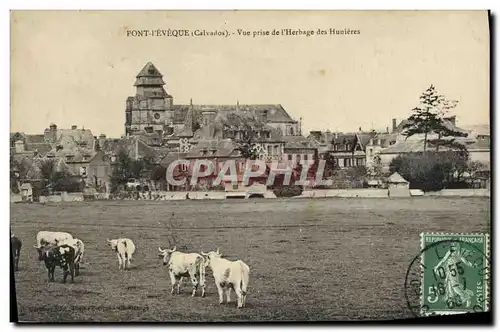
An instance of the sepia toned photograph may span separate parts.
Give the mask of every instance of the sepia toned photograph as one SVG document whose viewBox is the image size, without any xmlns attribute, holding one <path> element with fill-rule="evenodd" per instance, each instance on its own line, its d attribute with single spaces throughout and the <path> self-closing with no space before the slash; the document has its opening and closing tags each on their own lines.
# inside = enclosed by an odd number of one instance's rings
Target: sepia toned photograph
<svg viewBox="0 0 500 332">
<path fill-rule="evenodd" d="M 490 41 L 491 17 L 489 11 L 250 11 L 14 10 L 10 12 L 10 214 L 12 320 L 19 323 L 236 322 L 420 322 L 436 318 L 456 322 L 467 317 L 491 324 L 491 230 Z"/>
</svg>

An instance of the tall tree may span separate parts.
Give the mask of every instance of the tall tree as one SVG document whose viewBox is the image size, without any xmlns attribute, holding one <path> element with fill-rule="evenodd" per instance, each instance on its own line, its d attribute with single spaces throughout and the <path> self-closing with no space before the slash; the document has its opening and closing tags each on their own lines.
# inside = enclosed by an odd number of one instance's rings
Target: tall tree
<svg viewBox="0 0 500 332">
<path fill-rule="evenodd" d="M 429 88 L 424 91 L 420 97 L 420 106 L 413 108 L 413 114 L 408 118 L 408 122 L 403 127 L 404 131 L 403 133 L 407 138 L 417 134 L 424 134 L 424 153 L 427 149 L 429 142 L 436 146 L 436 150 L 439 150 L 439 146 L 447 146 L 454 149 L 464 150 L 465 146 L 457 141 L 453 138 L 449 138 L 445 139 L 445 137 L 464 137 L 468 135 L 456 130 L 445 123 L 445 118 L 450 110 L 458 105 L 458 101 L 452 100 L 447 100 L 444 96 L 439 94 L 433 84 Z M 428 134 L 433 133 L 438 135 L 438 139 L 428 140 Z"/>
<path fill-rule="evenodd" d="M 254 132 L 250 126 L 245 126 L 247 127 L 245 131 L 244 132 L 243 137 L 238 142 L 238 146 L 237 150 L 240 151 L 242 157 L 243 157 L 247 159 L 254 160 L 258 158 L 258 151 Z"/>
</svg>

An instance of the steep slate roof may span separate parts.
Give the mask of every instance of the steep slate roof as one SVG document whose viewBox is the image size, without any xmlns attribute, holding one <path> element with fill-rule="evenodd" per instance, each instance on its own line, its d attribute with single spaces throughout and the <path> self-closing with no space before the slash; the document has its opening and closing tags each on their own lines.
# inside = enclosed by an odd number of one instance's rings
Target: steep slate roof
<svg viewBox="0 0 500 332">
<path fill-rule="evenodd" d="M 186 152 L 186 157 L 189 158 L 212 157 L 210 158 L 237 156 L 241 153 L 237 150 L 237 145 L 230 139 L 224 139 L 220 140 L 202 140 L 187 153 Z M 208 152 L 204 155 L 201 154 L 202 150 Z"/>
<path fill-rule="evenodd" d="M 25 148 L 29 151 L 37 151 L 40 155 L 44 155 L 52 149 L 51 145 L 48 143 L 26 143 Z"/>
<path fill-rule="evenodd" d="M 67 149 L 69 148 L 59 150 L 53 149 L 46 154 L 47 157 L 58 157 L 63 158 L 72 157 L 71 160 L 72 163 L 76 163 L 89 162 L 93 158 L 96 153 L 94 150 L 86 148 L 79 147 L 74 149 Z"/>
<path fill-rule="evenodd" d="M 283 140 L 285 143 L 285 149 L 309 149 L 313 150 L 317 148 L 316 144 L 313 139 L 307 139 L 306 137 L 299 135 L 301 136 L 285 136 L 284 135 Z"/>
<path fill-rule="evenodd" d="M 490 140 L 488 139 L 477 139 L 476 141 L 466 146 L 468 151 L 490 151 L 491 145 Z"/>
<path fill-rule="evenodd" d="M 292 118 L 280 104 L 257 105 L 243 105 L 173 105 L 174 113 L 174 123 L 184 123 L 186 112 L 191 106 L 196 113 L 209 110 L 217 111 L 219 113 L 234 113 L 239 114 L 245 111 L 257 119 L 260 115 L 261 111 L 267 110 L 267 122 L 281 122 L 296 123 L 297 121 L 292 119 Z"/>
<path fill-rule="evenodd" d="M 446 119 L 443 120 L 443 125 L 449 129 L 450 130 L 461 132 L 468 135 L 469 131 L 456 126 L 450 120 Z M 407 119 L 403 119 L 393 132 L 398 133 L 403 133 L 404 131 L 404 126 L 410 121 Z"/>
<path fill-rule="evenodd" d="M 136 154 L 136 143 L 137 145 L 137 151 L 140 158 L 149 157 L 155 157 L 155 153 L 154 149 L 150 147 L 139 138 L 135 136 L 129 136 L 117 140 L 117 139 L 106 140 L 101 148 L 102 151 L 109 155 L 116 155 L 122 150 L 126 152 L 131 158 L 135 158 Z"/>
<path fill-rule="evenodd" d="M 165 83 L 162 78 L 163 76 L 159 71 L 153 64 L 152 62 L 148 62 L 142 69 L 138 74 L 136 77 L 137 78 L 135 83 L 134 86 L 151 85 L 164 85 Z"/>
<path fill-rule="evenodd" d="M 491 130 L 489 125 L 485 124 L 483 125 L 477 125 L 467 126 L 465 129 L 478 135 L 485 135 L 487 136 L 491 134 Z"/>
<path fill-rule="evenodd" d="M 26 135 L 26 143 L 30 143 L 34 144 L 41 143 L 46 143 L 45 138 L 45 137 L 43 134 L 39 135 L 40 134 L 37 134 L 33 135 Z"/>
<path fill-rule="evenodd" d="M 408 183 L 408 181 L 403 178 L 399 173 L 395 172 L 390 176 L 388 177 L 387 182 L 390 183 Z"/>
<path fill-rule="evenodd" d="M 94 147 L 95 139 L 90 129 L 58 129 L 56 135 L 56 140 L 55 145 L 61 145 L 65 148 L 75 148 L 79 146 L 83 143 L 86 144 L 86 148 L 93 149 Z"/>
</svg>

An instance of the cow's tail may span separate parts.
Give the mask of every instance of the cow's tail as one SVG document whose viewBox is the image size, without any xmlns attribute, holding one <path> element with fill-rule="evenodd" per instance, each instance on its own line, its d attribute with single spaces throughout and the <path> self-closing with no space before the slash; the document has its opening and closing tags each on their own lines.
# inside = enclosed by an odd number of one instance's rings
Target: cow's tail
<svg viewBox="0 0 500 332">
<path fill-rule="evenodd" d="M 240 261 L 241 271 L 241 286 L 242 294 L 245 295 L 247 294 L 247 289 L 249 281 L 249 267 L 244 262 Z"/>
<path fill-rule="evenodd" d="M 198 260 L 199 272 L 199 277 L 200 281 L 199 282 L 200 286 L 204 286 L 205 284 L 205 278 L 206 274 L 205 267 L 205 259 L 202 257 L 198 257 L 197 260 Z"/>
</svg>

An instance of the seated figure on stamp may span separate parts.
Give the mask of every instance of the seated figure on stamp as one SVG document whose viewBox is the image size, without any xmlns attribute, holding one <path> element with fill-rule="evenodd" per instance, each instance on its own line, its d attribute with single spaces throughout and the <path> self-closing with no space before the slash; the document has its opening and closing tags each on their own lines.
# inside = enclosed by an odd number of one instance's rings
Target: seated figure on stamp
<svg viewBox="0 0 500 332">
<path fill-rule="evenodd" d="M 459 306 L 465 302 L 467 308 L 471 306 L 471 297 L 475 294 L 471 290 L 467 288 L 466 280 L 462 273 L 457 273 L 457 270 L 444 268 L 439 271 L 442 266 L 458 266 L 462 263 L 469 267 L 474 268 L 473 264 L 468 260 L 466 258 L 466 250 L 462 251 L 461 252 L 459 243 L 455 242 L 452 242 L 449 249 L 445 255 L 434 268 L 434 273 L 438 275 L 444 271 L 445 275 L 445 288 L 444 299 L 446 303 L 451 302 Z"/>
</svg>

